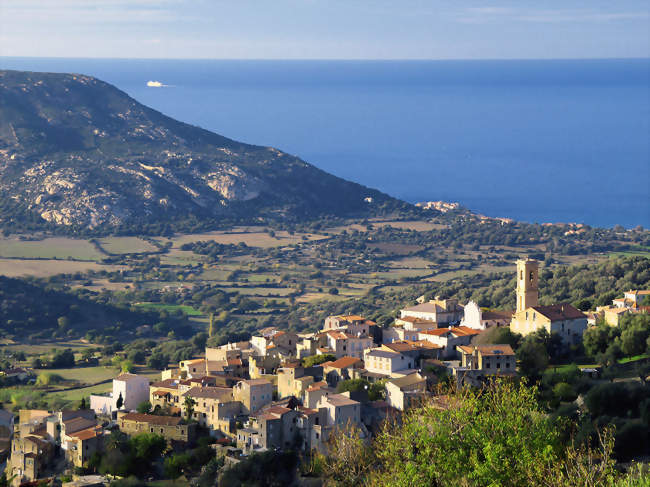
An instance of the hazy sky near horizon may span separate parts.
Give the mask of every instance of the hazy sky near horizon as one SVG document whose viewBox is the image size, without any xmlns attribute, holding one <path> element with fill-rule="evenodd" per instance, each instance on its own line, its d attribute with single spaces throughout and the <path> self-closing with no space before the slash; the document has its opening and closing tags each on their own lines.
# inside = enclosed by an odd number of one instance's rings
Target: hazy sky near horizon
<svg viewBox="0 0 650 487">
<path fill-rule="evenodd" d="M 0 56 L 159 58 L 311 59 L 486 59 L 650 57 L 650 3 L 646 0 L 560 0 L 556 1 L 504 0 L 482 1 L 448 0 L 82 0 L 0 0 Z"/>
</svg>

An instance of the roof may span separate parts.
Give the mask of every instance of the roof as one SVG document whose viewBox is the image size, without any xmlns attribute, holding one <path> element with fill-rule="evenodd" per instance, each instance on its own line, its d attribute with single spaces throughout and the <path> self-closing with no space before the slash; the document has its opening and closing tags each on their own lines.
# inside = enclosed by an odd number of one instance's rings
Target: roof
<svg viewBox="0 0 650 487">
<path fill-rule="evenodd" d="M 302 406 L 298 406 L 298 410 L 303 414 L 309 416 L 316 414 L 318 414 L 318 410 L 309 408 Z"/>
<path fill-rule="evenodd" d="M 358 315 L 339 315 L 332 317 L 340 320 L 351 321 L 363 321 L 367 320 L 362 316 Z"/>
<path fill-rule="evenodd" d="M 272 406 L 267 408 L 257 415 L 258 420 L 274 420 L 279 419 L 285 414 L 293 410 L 291 409 L 280 406 Z"/>
<path fill-rule="evenodd" d="M 166 379 L 164 380 L 155 382 L 151 384 L 150 383 L 150 387 L 163 387 L 172 389 L 177 388 L 178 388 L 178 380 L 176 379 Z"/>
<path fill-rule="evenodd" d="M 362 360 L 358 358 L 345 356 L 340 358 L 335 361 L 331 362 L 327 362 L 322 366 L 333 368 L 342 369 L 351 367 L 362 362 Z"/>
<path fill-rule="evenodd" d="M 180 417 L 172 416 L 163 416 L 153 415 L 138 413 L 128 413 L 119 418 L 122 420 L 132 421 L 152 424 L 166 426 L 175 426 L 181 423 L 182 419 Z"/>
<path fill-rule="evenodd" d="M 443 310 L 440 306 L 434 303 L 427 302 L 403 309 L 402 311 L 409 312 L 409 311 L 414 312 L 421 312 L 436 313 Z"/>
<path fill-rule="evenodd" d="M 408 342 L 404 341 L 395 342 L 384 344 L 383 346 L 392 350 L 396 352 L 402 352 L 413 351 L 417 348 L 412 344 Z"/>
<path fill-rule="evenodd" d="M 327 382 L 323 381 L 319 381 L 312 384 L 307 390 L 309 392 L 315 391 L 328 386 Z"/>
<path fill-rule="evenodd" d="M 249 385 L 267 385 L 265 384 L 271 385 L 270 381 L 266 379 L 246 379 L 239 382 L 242 383 L 246 383 Z"/>
<path fill-rule="evenodd" d="M 449 330 L 455 335 L 458 336 L 464 336 L 477 335 L 481 333 L 483 331 L 463 326 L 457 326 L 459 327 L 454 327 Z"/>
<path fill-rule="evenodd" d="M 450 333 L 450 328 L 438 328 L 436 329 L 429 330 L 418 332 L 420 333 L 435 336 L 443 336 L 449 333 Z"/>
<path fill-rule="evenodd" d="M 66 434 L 70 435 L 72 433 L 86 429 L 90 427 L 94 427 L 98 424 L 96 421 L 81 417 L 78 417 L 65 421 L 64 422 Z"/>
<path fill-rule="evenodd" d="M 564 303 L 545 306 L 535 306 L 531 308 L 552 321 L 558 321 L 583 318 L 587 316 L 581 311 L 569 304 Z"/>
<path fill-rule="evenodd" d="M 139 379 L 146 379 L 145 377 L 137 375 L 137 374 L 126 373 L 122 373 L 115 378 L 115 380 L 123 381 L 125 382 L 130 380 Z"/>
<path fill-rule="evenodd" d="M 323 396 L 325 400 L 335 406 L 343 406 L 354 405 L 361 404 L 357 401 L 355 401 L 344 395 L 340 394 L 331 394 L 327 396 Z"/>
<path fill-rule="evenodd" d="M 350 336 L 342 332 L 333 330 L 335 331 L 327 331 L 326 334 L 336 340 L 342 340 L 350 338 Z"/>
<path fill-rule="evenodd" d="M 101 428 L 97 427 L 92 428 L 88 428 L 83 430 L 78 431 L 68 435 L 69 436 L 76 438 L 83 441 L 96 437 L 101 434 Z"/>
<path fill-rule="evenodd" d="M 196 398 L 215 399 L 219 399 L 225 395 L 229 395 L 233 393 L 231 388 L 215 387 L 194 387 L 183 395 Z"/>
<path fill-rule="evenodd" d="M 483 356 L 491 356 L 504 355 L 515 356 L 514 352 L 510 345 L 506 344 L 485 344 L 487 345 L 467 346 L 462 346 L 458 347 L 465 353 L 472 354 L 474 350 L 478 350 Z"/>
<path fill-rule="evenodd" d="M 185 360 L 182 362 L 185 364 L 192 364 L 205 361 L 205 359 L 203 358 L 197 358 L 199 359 L 195 359 Z"/>
<path fill-rule="evenodd" d="M 483 320 L 509 319 L 511 319 L 514 313 L 513 311 L 486 310 L 481 312 L 482 321 Z"/>
<path fill-rule="evenodd" d="M 395 385 L 401 389 L 401 388 L 409 386 L 415 384 L 426 382 L 426 378 L 422 377 L 419 373 L 414 373 L 398 378 L 389 380 L 389 382 Z"/>
<path fill-rule="evenodd" d="M 152 392 L 152 395 L 160 397 L 163 397 L 171 393 L 169 391 L 157 390 Z"/>
<path fill-rule="evenodd" d="M 368 351 L 367 350 L 367 355 L 371 356 L 387 358 L 395 358 L 401 355 L 397 352 L 394 352 L 385 350 L 377 349 L 372 349 Z"/>
</svg>

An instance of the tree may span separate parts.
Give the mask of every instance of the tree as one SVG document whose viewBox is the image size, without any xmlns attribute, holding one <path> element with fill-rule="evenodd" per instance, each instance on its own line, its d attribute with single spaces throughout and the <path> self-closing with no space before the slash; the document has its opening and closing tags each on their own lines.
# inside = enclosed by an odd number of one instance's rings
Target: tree
<svg viewBox="0 0 650 487">
<path fill-rule="evenodd" d="M 530 379 L 538 379 L 549 364 L 549 358 L 545 345 L 527 337 L 517 351 L 517 356 L 519 360 L 519 366 L 521 374 Z"/>
<path fill-rule="evenodd" d="M 186 417 L 189 422 L 192 419 L 196 402 L 193 398 L 188 395 L 185 396 L 184 404 Z"/>
<path fill-rule="evenodd" d="M 610 457 L 611 441 L 607 438 L 605 448 L 596 452 L 586 449 L 576 449 L 562 443 L 561 429 L 565 427 L 564 419 L 552 419 L 544 414 L 536 400 L 537 388 L 503 381 L 495 381 L 482 390 L 463 389 L 449 392 L 447 409 L 441 409 L 431 402 L 406 412 L 401 422 L 387 423 L 371 447 L 370 472 L 356 485 L 385 486 L 427 485 L 436 486 L 454 485 L 497 486 L 506 487 L 560 485 L 576 486 L 581 485 L 606 486 L 616 473 Z M 353 485 L 349 481 L 341 485 Z"/>
<path fill-rule="evenodd" d="M 330 439 L 327 445 L 327 455 L 318 460 L 322 465 L 322 474 L 329 484 L 347 486 L 363 485 L 364 481 L 374 466 L 374 455 L 370 445 L 362 438 L 360 428 L 353 424 L 348 424 L 337 429 Z"/>
<path fill-rule="evenodd" d="M 79 410 L 83 410 L 87 409 L 87 407 L 85 397 L 82 397 L 81 401 L 80 399 Z"/>
<path fill-rule="evenodd" d="M 159 370 L 164 370 L 168 366 L 170 358 L 169 356 L 159 351 L 154 351 L 147 361 L 147 365 L 151 368 Z"/>
<path fill-rule="evenodd" d="M 124 400 L 122 396 L 122 393 L 120 392 L 119 396 L 116 402 L 116 406 L 117 410 L 120 410 L 122 407 L 124 403 Z"/>
<path fill-rule="evenodd" d="M 294 452 L 278 452 L 271 450 L 265 452 L 253 453 L 247 458 L 232 466 L 225 469 L 219 478 L 217 486 L 222 487 L 238 486 L 257 487 L 282 487 L 294 485 L 296 480 L 298 457 Z"/>
<path fill-rule="evenodd" d="M 67 316 L 62 316 L 57 319 L 57 321 L 58 327 L 63 330 L 67 329 L 68 328 L 70 324 L 70 320 Z"/>
<path fill-rule="evenodd" d="M 147 400 L 142 402 L 138 405 L 136 409 L 138 413 L 145 414 L 147 414 L 151 412 L 152 406 L 151 402 Z"/>
<path fill-rule="evenodd" d="M 309 367 L 322 364 L 322 363 L 330 361 L 335 361 L 336 357 L 331 354 L 325 354 L 321 355 L 313 355 L 303 358 L 303 367 Z"/>
</svg>

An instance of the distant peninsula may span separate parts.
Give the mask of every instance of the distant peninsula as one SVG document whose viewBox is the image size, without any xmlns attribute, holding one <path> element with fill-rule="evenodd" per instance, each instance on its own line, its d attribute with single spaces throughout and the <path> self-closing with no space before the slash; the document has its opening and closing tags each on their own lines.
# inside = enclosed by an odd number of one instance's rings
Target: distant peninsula
<svg viewBox="0 0 650 487">
<path fill-rule="evenodd" d="M 177 121 L 141 104 L 112 85 L 86 75 L 27 72 L 5 70 L 0 73 L 0 227 L 14 231 L 62 227 L 85 232 L 109 228 L 142 230 L 153 225 L 175 229 L 184 222 L 196 225 L 287 220 L 301 220 L 326 216 L 365 217 L 392 211 L 410 210 L 412 206 L 380 192 L 329 174 L 295 157 L 273 148 L 244 144 L 203 129 Z"/>
</svg>

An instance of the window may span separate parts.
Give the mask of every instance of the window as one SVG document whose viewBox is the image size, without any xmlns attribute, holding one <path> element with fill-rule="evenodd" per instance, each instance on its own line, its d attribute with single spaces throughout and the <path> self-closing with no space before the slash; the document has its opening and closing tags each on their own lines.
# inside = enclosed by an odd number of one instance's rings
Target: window
<svg viewBox="0 0 650 487">
<path fill-rule="evenodd" d="M 521 280 L 525 279 L 523 277 L 523 271 L 520 271 L 520 280 Z"/>
<path fill-rule="evenodd" d="M 534 278 L 534 272 L 531 271 L 529 275 L 529 281 L 532 282 L 533 282 Z"/>
<path fill-rule="evenodd" d="M 526 312 L 526 320 L 530 319 L 529 318 L 529 314 L 530 313 Z"/>
<path fill-rule="evenodd" d="M 532 318 L 534 322 L 536 318 L 536 314 L 534 311 L 532 317 Z"/>
</svg>

